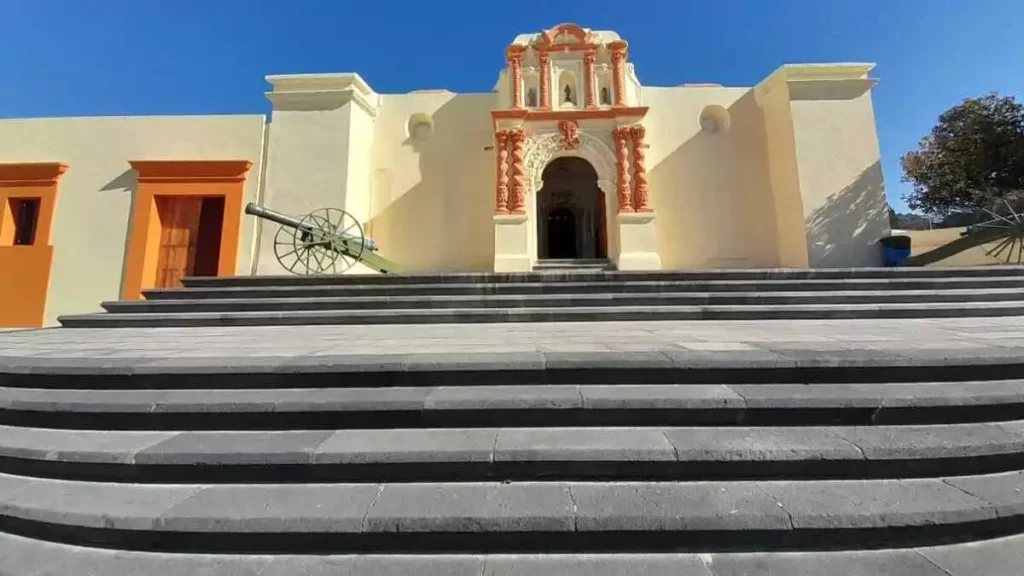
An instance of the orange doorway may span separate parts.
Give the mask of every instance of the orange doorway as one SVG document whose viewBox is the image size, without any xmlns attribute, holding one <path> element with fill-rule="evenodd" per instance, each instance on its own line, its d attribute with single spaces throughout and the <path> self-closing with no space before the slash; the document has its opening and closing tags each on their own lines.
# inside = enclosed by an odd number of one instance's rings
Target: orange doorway
<svg viewBox="0 0 1024 576">
<path fill-rule="evenodd" d="M 161 229 L 157 261 L 156 288 L 170 288 L 179 287 L 181 278 L 185 276 L 215 276 L 218 270 L 224 208 L 224 197 L 157 196 L 155 200 Z"/>
</svg>

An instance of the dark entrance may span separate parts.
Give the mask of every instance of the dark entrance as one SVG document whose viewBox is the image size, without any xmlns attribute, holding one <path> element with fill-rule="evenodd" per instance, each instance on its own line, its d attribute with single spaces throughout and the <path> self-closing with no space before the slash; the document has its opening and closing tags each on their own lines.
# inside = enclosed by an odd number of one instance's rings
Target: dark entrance
<svg viewBox="0 0 1024 576">
<path fill-rule="evenodd" d="M 597 173 L 588 161 L 578 157 L 561 157 L 552 161 L 542 172 L 543 187 L 537 193 L 537 246 L 539 259 L 590 259 L 607 257 L 606 236 L 605 197 L 598 185 Z"/>
<path fill-rule="evenodd" d="M 577 241 L 577 225 L 575 213 L 566 208 L 559 208 L 551 211 L 547 217 L 547 233 L 548 257 L 552 259 L 573 259 L 578 258 Z"/>
</svg>

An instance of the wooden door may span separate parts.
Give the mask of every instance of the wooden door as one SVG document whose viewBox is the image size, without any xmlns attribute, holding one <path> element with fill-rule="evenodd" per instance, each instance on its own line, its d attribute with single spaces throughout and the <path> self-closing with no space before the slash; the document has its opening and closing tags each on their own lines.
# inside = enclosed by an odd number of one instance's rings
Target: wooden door
<svg viewBox="0 0 1024 576">
<path fill-rule="evenodd" d="M 597 241 L 596 258 L 608 258 L 607 245 L 607 236 L 606 197 L 604 192 L 598 187 L 597 194 Z"/>
<path fill-rule="evenodd" d="M 193 273 L 196 251 L 198 244 L 198 232 L 202 207 L 202 197 L 187 197 L 168 196 L 155 198 L 161 226 L 161 231 L 155 288 L 173 288 L 181 286 L 180 279 Z"/>
</svg>

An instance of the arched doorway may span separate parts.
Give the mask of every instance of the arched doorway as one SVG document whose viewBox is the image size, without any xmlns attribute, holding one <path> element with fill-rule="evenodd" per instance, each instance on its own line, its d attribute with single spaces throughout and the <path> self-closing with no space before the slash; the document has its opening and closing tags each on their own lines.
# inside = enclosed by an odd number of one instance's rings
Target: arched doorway
<svg viewBox="0 0 1024 576">
<path fill-rule="evenodd" d="M 587 160 L 577 157 L 562 157 L 552 160 L 544 169 L 542 175 L 543 184 L 537 195 L 537 242 L 539 259 L 591 259 L 607 257 L 605 197 L 598 185 L 598 174 Z"/>
</svg>

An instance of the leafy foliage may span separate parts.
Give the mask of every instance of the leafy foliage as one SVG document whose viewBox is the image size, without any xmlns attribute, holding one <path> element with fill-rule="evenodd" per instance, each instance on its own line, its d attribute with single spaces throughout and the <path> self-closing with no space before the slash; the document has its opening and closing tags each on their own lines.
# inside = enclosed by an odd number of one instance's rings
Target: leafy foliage
<svg viewBox="0 0 1024 576">
<path fill-rule="evenodd" d="M 958 212 L 976 212 L 979 208 L 1000 209 L 1006 200 L 1017 206 L 1024 195 L 1024 107 L 1013 98 L 990 94 L 979 98 L 969 99 L 943 113 L 929 135 L 920 140 L 918 150 L 907 153 L 901 159 L 905 181 L 913 184 L 913 192 L 905 198 L 908 207 L 930 214 L 948 214 Z"/>
</svg>

